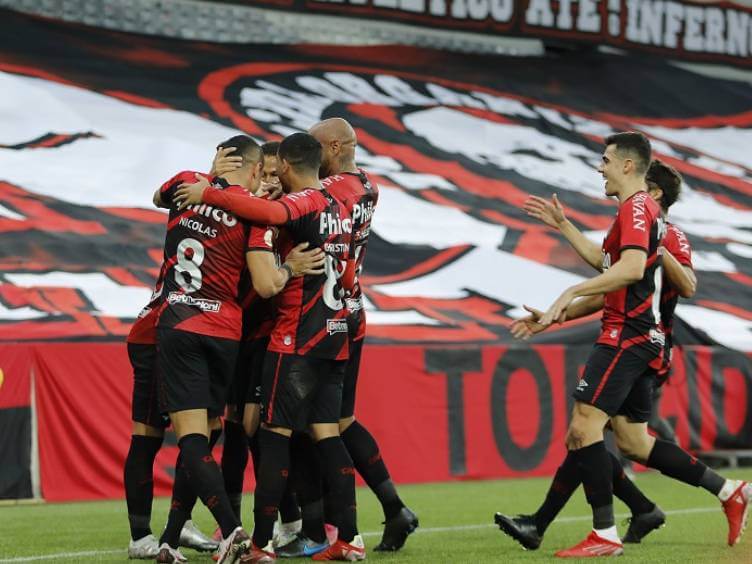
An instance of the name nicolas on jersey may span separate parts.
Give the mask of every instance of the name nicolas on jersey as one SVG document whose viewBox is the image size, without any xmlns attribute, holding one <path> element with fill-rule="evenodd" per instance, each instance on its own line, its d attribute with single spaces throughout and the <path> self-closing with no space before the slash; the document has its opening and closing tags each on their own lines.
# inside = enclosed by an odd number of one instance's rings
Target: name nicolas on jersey
<svg viewBox="0 0 752 564">
<path fill-rule="evenodd" d="M 185 208 L 195 213 L 196 215 L 205 217 L 216 222 L 220 222 L 230 228 L 238 224 L 237 218 L 222 209 L 205 204 L 196 204 Z M 180 226 L 190 229 L 199 233 L 213 238 L 217 236 L 217 229 L 204 224 L 194 216 L 183 216 L 179 222 Z"/>
</svg>

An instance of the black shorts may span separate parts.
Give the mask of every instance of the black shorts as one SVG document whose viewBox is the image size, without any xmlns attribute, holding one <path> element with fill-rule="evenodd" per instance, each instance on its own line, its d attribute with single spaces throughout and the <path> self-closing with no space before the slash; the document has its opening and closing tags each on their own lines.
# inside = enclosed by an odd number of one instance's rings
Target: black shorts
<svg viewBox="0 0 752 564">
<path fill-rule="evenodd" d="M 354 415 L 356 396 L 356 390 L 364 339 L 350 342 L 349 357 L 345 370 L 340 418 L 347 418 Z"/>
<path fill-rule="evenodd" d="M 228 404 L 235 405 L 238 414 L 242 414 L 246 403 L 261 404 L 261 389 L 264 358 L 269 341 L 269 336 L 240 342 L 234 377 L 229 394 Z"/>
<path fill-rule="evenodd" d="M 267 351 L 264 361 L 262 392 L 262 421 L 270 425 L 301 432 L 314 423 L 338 423 L 340 415 L 344 374 L 346 361 L 340 361 Z"/>
<path fill-rule="evenodd" d="M 618 349 L 612 346 L 596 344 L 588 359 L 584 372 L 573 394 L 575 400 L 592 405 L 611 416 L 620 415 L 626 416 L 630 421 L 640 423 L 647 422 L 651 417 L 653 392 L 655 385 L 655 370 L 650 367 L 650 362 L 626 349 Z"/>
<path fill-rule="evenodd" d="M 158 354 L 160 375 L 162 383 L 160 397 L 162 412 L 173 412 L 194 409 L 207 409 L 209 417 L 218 417 L 224 414 L 230 384 L 234 374 L 239 345 L 238 341 L 160 327 L 158 331 Z"/>
<path fill-rule="evenodd" d="M 159 382 L 157 366 L 157 345 L 127 343 L 128 354 L 133 371 L 132 416 L 133 421 L 158 428 L 167 428 L 170 423 L 169 417 L 161 412 L 159 402 Z"/>
</svg>

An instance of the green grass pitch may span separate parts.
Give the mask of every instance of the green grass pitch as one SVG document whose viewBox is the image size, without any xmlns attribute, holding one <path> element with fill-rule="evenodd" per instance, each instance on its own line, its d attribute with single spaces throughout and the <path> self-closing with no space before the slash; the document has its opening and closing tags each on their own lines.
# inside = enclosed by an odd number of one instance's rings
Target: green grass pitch
<svg viewBox="0 0 752 564">
<path fill-rule="evenodd" d="M 401 497 L 419 514 L 421 527 L 409 540 L 401 552 L 388 554 L 369 552 L 367 561 L 389 563 L 518 563 L 552 561 L 555 550 L 567 547 L 583 539 L 590 527 L 589 511 L 581 491 L 577 492 L 556 523 L 549 529 L 541 549 L 527 553 L 491 524 L 494 511 L 514 513 L 533 511 L 545 495 L 549 479 L 523 479 L 400 486 Z M 83 503 L 0 506 L 0 562 L 125 562 L 128 537 L 127 519 L 124 501 Z M 627 545 L 622 562 L 752 563 L 752 531 L 734 549 L 726 546 L 726 523 L 717 500 L 702 490 L 689 487 L 654 473 L 638 475 L 637 484 L 668 513 L 667 526 L 650 535 L 641 545 Z M 359 525 L 369 549 L 380 539 L 382 517 L 376 499 L 365 489 L 358 490 Z M 161 530 L 168 506 L 168 499 L 157 499 L 151 523 L 155 531 Z M 206 509 L 202 506 L 194 512 L 194 519 L 205 533 L 213 531 L 213 522 Z M 616 502 L 620 535 L 626 531 L 624 506 Z M 185 549 L 190 562 L 211 562 L 210 557 Z M 751 478 L 752 469 L 727 473 L 728 477 Z M 244 498 L 243 512 L 250 523 L 251 497 Z"/>
</svg>

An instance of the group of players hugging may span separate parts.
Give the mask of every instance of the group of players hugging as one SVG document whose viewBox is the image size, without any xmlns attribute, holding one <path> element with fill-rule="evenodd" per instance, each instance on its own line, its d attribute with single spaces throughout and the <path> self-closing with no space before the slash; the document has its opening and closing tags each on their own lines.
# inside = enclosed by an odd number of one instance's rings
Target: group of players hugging
<svg viewBox="0 0 752 564">
<path fill-rule="evenodd" d="M 398 551 L 418 525 L 418 518 L 400 499 L 372 434 L 354 417 L 357 380 L 366 325 L 359 281 L 379 188 L 355 162 L 356 133 L 347 121 L 334 117 L 315 124 L 309 131 L 260 146 L 249 136 L 237 136 L 219 144 L 210 174 L 184 171 L 167 181 L 154 195 L 154 204 L 169 209 L 162 265 L 154 294 L 128 336 L 128 350 L 134 373 L 131 446 L 125 463 L 124 478 L 131 534 L 129 557 L 168 563 L 187 561 L 178 547 L 212 551 L 217 562 L 271 563 L 278 558 L 311 556 L 315 560 L 364 560 L 366 552 L 356 519 L 355 480 L 356 469 L 383 506 L 385 529 L 375 551 Z M 531 216 L 558 230 L 600 275 L 567 289 L 546 312 L 526 306 L 530 314 L 511 324 L 512 336 L 526 340 L 552 326 L 602 310 L 602 330 L 574 393 L 575 403 L 566 439 L 567 453 L 540 508 L 534 515 L 495 515 L 499 528 L 528 549 L 538 549 L 547 528 L 581 483 L 593 512 L 593 529 L 583 542 L 555 554 L 564 558 L 621 555 L 624 543 L 637 543 L 665 522 L 665 513 L 636 487 L 604 444 L 604 429 L 611 428 L 622 455 L 717 496 L 728 521 L 728 545 L 736 545 L 743 531 L 752 494 L 752 485 L 720 476 L 672 442 L 648 434 L 648 424 L 670 367 L 672 318 L 679 297 L 691 297 L 696 287 L 689 242 L 679 228 L 667 222 L 666 212 L 678 198 L 683 180 L 675 169 L 652 157 L 649 140 L 641 133 L 625 132 L 607 137 L 599 171 L 605 179 L 605 195 L 617 198 L 620 206 L 602 247 L 592 242 L 570 222 L 557 198 L 530 197 L 523 208 Z M 159 540 L 152 534 L 153 464 L 170 423 L 177 437 L 179 450 L 168 522 Z M 255 480 L 252 536 L 240 525 L 243 476 L 250 452 Z M 193 525 L 191 514 L 197 498 L 207 506 L 219 526 L 210 539 Z M 621 540 L 616 531 L 613 507 L 614 494 L 633 511 L 628 530 Z M 211 451 L 224 430 L 221 470 Z"/>
</svg>

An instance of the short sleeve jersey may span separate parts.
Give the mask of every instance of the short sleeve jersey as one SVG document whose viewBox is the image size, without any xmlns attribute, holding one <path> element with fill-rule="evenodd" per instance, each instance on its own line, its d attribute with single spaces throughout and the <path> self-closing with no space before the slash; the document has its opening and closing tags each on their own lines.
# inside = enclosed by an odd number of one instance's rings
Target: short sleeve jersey
<svg viewBox="0 0 752 564">
<path fill-rule="evenodd" d="M 678 302 L 679 293 L 668 281 L 664 275 L 663 286 L 661 297 L 660 310 L 662 327 L 666 337 L 666 350 L 664 355 L 667 360 L 665 369 L 669 369 L 668 362 L 672 345 L 672 336 L 674 312 Z M 671 253 L 682 266 L 693 267 L 691 246 L 683 231 L 671 223 L 667 223 L 667 228 L 663 243 L 665 251 Z"/>
<path fill-rule="evenodd" d="M 163 283 L 165 267 L 164 263 L 162 263 L 156 285 L 148 304 L 140 311 L 126 339 L 128 343 L 135 344 L 156 344 L 156 324 L 158 317 L 159 306 L 162 302 L 163 288 Z"/>
<path fill-rule="evenodd" d="M 604 271 L 619 260 L 623 251 L 630 249 L 638 249 L 646 252 L 647 260 L 642 279 L 618 290 L 606 294 L 603 312 L 601 332 L 597 342 L 626 349 L 651 360 L 660 354 L 666 340 L 660 328 L 660 298 L 662 283 L 661 258 L 658 251 L 664 236 L 665 227 L 658 204 L 645 191 L 636 193 L 620 205 L 616 218 L 605 238 L 602 249 Z"/>
<path fill-rule="evenodd" d="M 366 316 L 363 307 L 362 291 L 359 278 L 363 268 L 371 227 L 371 222 L 378 200 L 379 192 L 378 185 L 370 179 L 364 171 L 359 169 L 357 174 L 347 172 L 331 176 L 322 180 L 322 184 L 329 193 L 344 204 L 351 216 L 353 225 L 352 236 L 351 259 L 355 260 L 356 275 L 351 294 L 345 301 L 349 314 L 349 319 L 351 327 L 351 337 L 356 341 L 364 338 L 366 331 Z"/>
<path fill-rule="evenodd" d="M 307 275 L 291 279 L 276 298 L 277 315 L 268 350 L 275 352 L 341 360 L 348 359 L 348 337 L 347 310 L 344 303 L 344 294 L 340 281 L 348 254 L 351 238 L 351 219 L 346 207 L 325 190 L 308 189 L 301 192 L 287 195 L 279 200 L 287 208 L 288 220 L 280 228 L 276 243 L 276 249 L 280 258 L 284 259 L 293 247 L 302 242 L 308 242 L 309 249 L 322 248 L 326 255 L 325 274 Z M 253 228 L 249 249 L 275 251 L 275 236 L 274 228 Z"/>
<path fill-rule="evenodd" d="M 174 194 L 181 182 L 195 182 L 195 172 L 181 172 L 164 184 L 160 191 L 162 202 L 170 208 L 164 251 L 165 274 L 162 306 L 159 315 L 158 326 L 217 337 L 237 340 L 241 338 L 242 312 L 237 300 L 240 277 L 246 266 L 245 255 L 249 240 L 250 225 L 222 209 L 203 204 L 190 206 L 179 211 L 173 201 Z M 216 188 L 252 196 L 240 187 L 227 184 L 222 178 L 213 181 Z"/>
</svg>

